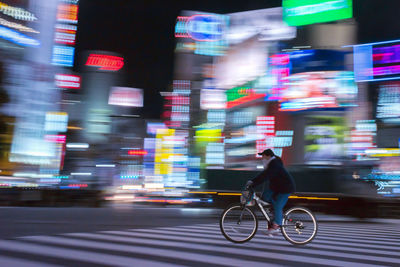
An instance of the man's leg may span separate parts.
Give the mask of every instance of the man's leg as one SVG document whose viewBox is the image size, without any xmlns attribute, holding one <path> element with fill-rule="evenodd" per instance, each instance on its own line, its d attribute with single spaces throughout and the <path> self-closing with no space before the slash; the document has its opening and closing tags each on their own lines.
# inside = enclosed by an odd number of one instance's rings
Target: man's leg
<svg viewBox="0 0 400 267">
<path fill-rule="evenodd" d="M 268 189 L 267 189 L 263 192 L 262 197 L 262 199 L 265 201 L 270 203 L 273 204 L 273 191 L 272 191 Z"/>
<path fill-rule="evenodd" d="M 274 213 L 275 217 L 274 219 L 274 223 L 278 225 L 281 225 L 283 218 L 283 209 L 287 202 L 290 195 L 291 194 L 277 194 L 276 198 L 274 201 Z"/>
</svg>

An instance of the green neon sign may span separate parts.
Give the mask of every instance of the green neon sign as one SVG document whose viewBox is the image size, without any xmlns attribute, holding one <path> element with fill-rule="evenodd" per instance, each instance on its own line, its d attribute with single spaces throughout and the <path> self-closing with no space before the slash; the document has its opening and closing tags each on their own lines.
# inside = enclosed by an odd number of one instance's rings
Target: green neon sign
<svg viewBox="0 0 400 267">
<path fill-rule="evenodd" d="M 338 20 L 351 18 L 353 14 L 352 9 L 352 0 L 283 0 L 282 4 L 283 8 L 283 18 L 286 23 L 291 26 L 296 26 L 307 25 L 317 23 L 328 22 Z"/>
</svg>

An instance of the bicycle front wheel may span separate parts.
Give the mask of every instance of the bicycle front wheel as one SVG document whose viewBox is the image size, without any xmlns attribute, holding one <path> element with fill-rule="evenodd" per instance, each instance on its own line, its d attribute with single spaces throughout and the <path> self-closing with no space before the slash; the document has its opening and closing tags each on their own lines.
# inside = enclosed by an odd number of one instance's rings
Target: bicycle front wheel
<svg viewBox="0 0 400 267">
<path fill-rule="evenodd" d="M 256 233 L 258 226 L 258 220 L 254 212 L 248 208 L 239 204 L 235 204 L 228 207 L 222 214 L 220 220 L 220 228 L 222 233 L 226 239 L 232 242 L 237 243 L 243 243 L 248 241 L 253 238 Z"/>
<path fill-rule="evenodd" d="M 298 245 L 304 245 L 312 241 L 315 237 L 317 233 L 318 227 L 317 221 L 311 211 L 305 208 L 301 207 L 293 207 L 285 213 L 282 225 L 282 233 L 286 240 L 293 244 Z"/>
</svg>

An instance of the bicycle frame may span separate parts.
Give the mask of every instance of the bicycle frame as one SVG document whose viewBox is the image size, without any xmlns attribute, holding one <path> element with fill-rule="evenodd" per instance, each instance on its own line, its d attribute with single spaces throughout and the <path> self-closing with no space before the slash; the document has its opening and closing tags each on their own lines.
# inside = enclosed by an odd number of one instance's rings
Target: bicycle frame
<svg viewBox="0 0 400 267">
<path fill-rule="evenodd" d="M 257 204 L 257 205 L 261 211 L 265 218 L 268 222 L 271 222 L 271 218 L 268 215 L 263 206 L 270 206 L 271 204 L 262 200 L 261 198 L 257 196 L 255 192 L 253 192 L 253 199 Z M 244 208 L 243 209 L 243 210 L 239 218 L 238 224 L 239 222 L 239 225 L 242 218 L 244 209 Z M 248 206 L 247 204 L 243 206 L 245 207 Z"/>
<path fill-rule="evenodd" d="M 253 198 L 257 204 L 262 213 L 268 222 L 271 222 L 271 218 L 268 215 L 263 206 L 272 205 L 269 203 L 264 201 L 255 194 L 257 193 L 253 193 Z"/>
</svg>

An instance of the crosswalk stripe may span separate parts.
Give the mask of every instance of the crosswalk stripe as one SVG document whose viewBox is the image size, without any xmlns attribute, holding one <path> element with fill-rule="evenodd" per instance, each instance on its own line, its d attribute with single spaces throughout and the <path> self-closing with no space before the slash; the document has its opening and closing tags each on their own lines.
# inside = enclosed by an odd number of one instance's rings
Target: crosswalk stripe
<svg viewBox="0 0 400 267">
<path fill-rule="evenodd" d="M 376 243 L 383 243 L 391 245 L 395 245 L 399 243 L 400 239 L 393 236 L 379 235 L 379 232 L 375 235 L 371 236 L 365 233 L 359 234 L 355 232 L 351 232 L 343 231 L 336 229 L 333 231 L 326 231 L 323 227 L 322 230 L 319 226 L 317 236 L 320 237 L 336 237 L 339 235 L 345 236 L 346 238 L 350 238 L 353 240 L 355 239 L 361 241 L 367 240 L 372 241 L 376 241 Z M 202 231 L 199 229 L 209 230 L 217 232 L 219 231 L 219 226 L 215 225 L 214 227 L 195 227 L 185 226 L 181 228 L 185 229 L 189 229 L 192 233 L 194 231 L 198 232 Z M 392 243 L 390 242 L 393 241 Z"/>
<path fill-rule="evenodd" d="M 117 235 L 122 236 L 134 237 L 143 238 L 151 238 L 157 240 L 170 240 L 182 242 L 194 242 L 202 244 L 217 245 L 225 245 L 230 244 L 225 241 L 225 239 L 216 240 L 207 238 L 202 238 L 204 239 L 186 237 L 185 235 L 181 236 L 177 234 L 173 236 L 174 235 L 168 235 L 166 236 L 155 233 L 154 234 L 150 233 L 128 232 L 122 231 L 104 231 L 104 233 Z M 316 247 L 334 250 L 338 250 L 346 252 L 353 252 L 355 251 L 369 253 L 373 254 L 373 253 L 384 256 L 394 256 L 400 257 L 398 252 L 394 251 L 377 251 L 375 247 L 365 248 L 347 247 L 328 245 L 321 243 Z M 285 250 L 287 243 L 282 237 L 279 241 L 275 238 L 273 239 L 266 237 L 264 238 L 256 236 L 249 244 L 254 243 L 263 247 L 272 245 L 277 246 L 285 246 Z M 312 246 L 315 242 L 313 242 L 306 247 Z M 325 243 L 330 244 L 329 241 Z"/>
<path fill-rule="evenodd" d="M 94 233 L 67 233 L 54 236 L 28 236 L 19 238 L 15 240 L 0 240 L 0 250 L 14 252 L 21 254 L 47 256 L 62 260 L 63 259 L 89 263 L 118 266 L 178 266 L 174 262 L 185 265 L 189 262 L 198 265 L 241 266 L 245 264 L 254 266 L 277 265 L 311 264 L 323 266 L 382 266 L 386 265 L 395 266 L 400 263 L 400 237 L 389 234 L 392 228 L 378 227 L 374 225 L 368 230 L 365 225 L 337 223 L 320 224 L 317 236 L 311 243 L 305 246 L 291 246 L 281 235 L 271 238 L 261 233 L 267 229 L 259 226 L 259 231 L 250 242 L 243 244 L 235 244 L 226 240 L 220 232 L 219 223 L 202 224 L 152 228 L 130 229 L 119 231 L 101 231 Z M 58 266 L 50 264 L 38 261 L 33 256 L 32 261 L 8 256 L 4 251 L 4 256 L 0 254 L 0 266 L 25 266 L 29 267 L 38 266 Z"/>
<path fill-rule="evenodd" d="M 208 232 L 210 231 L 191 230 L 184 230 L 180 229 L 179 232 L 173 234 L 179 235 L 183 235 L 197 237 L 206 237 L 211 239 L 216 237 L 222 236 L 219 230 L 211 230 L 213 233 Z M 321 237 L 317 234 L 316 238 L 311 242 L 314 243 L 319 242 L 323 242 L 328 244 L 331 243 L 342 246 L 348 246 L 354 244 L 351 239 L 347 241 L 351 241 L 346 243 L 346 240 L 340 238 L 332 239 Z M 355 244 L 359 247 L 372 248 L 390 250 L 395 250 L 400 251 L 400 246 L 395 246 L 397 247 L 376 244 L 375 242 L 370 242 L 366 244 L 360 243 Z M 168 235 L 173 228 L 168 229 L 166 228 L 162 228 L 168 231 L 164 231 L 160 229 L 156 230 L 150 230 L 153 231 L 158 231 L 159 233 Z M 150 231 L 149 229 L 138 229 L 138 231 L 145 232 Z M 273 242 L 278 239 L 269 239 L 266 237 L 267 242 Z M 287 240 L 283 242 L 287 245 Z M 281 237 L 282 242 L 284 237 Z M 129 231 L 134 231 L 133 229 Z"/>
<path fill-rule="evenodd" d="M 149 255 L 166 255 L 174 258 L 185 259 L 189 257 L 194 258 L 198 261 L 212 264 L 217 263 L 222 264 L 226 264 L 230 266 L 242 266 L 245 264 L 259 265 L 268 260 L 275 259 L 280 260 L 286 255 L 282 253 L 270 252 L 264 246 L 263 251 L 255 251 L 254 248 L 248 248 L 241 246 L 241 248 L 229 248 L 218 246 L 200 245 L 196 245 L 188 243 L 155 241 L 147 242 L 143 240 L 138 240 L 126 238 L 107 236 L 97 234 L 81 233 L 77 233 L 68 235 L 81 238 L 90 238 L 99 239 L 105 241 L 129 241 L 134 244 L 141 244 L 142 246 L 131 245 L 126 245 L 110 244 L 102 242 L 87 241 L 82 239 L 74 240 L 62 237 L 41 237 L 43 236 L 23 238 L 30 240 L 39 240 L 43 242 L 47 242 L 51 244 L 62 245 L 68 244 L 80 247 L 93 247 L 119 251 L 134 252 L 132 251 L 143 253 Z M 335 266 L 354 266 L 354 263 L 340 260 L 333 260 L 325 258 L 317 258 L 309 257 L 317 255 L 309 250 L 301 251 L 309 256 L 303 256 L 292 254 L 290 259 L 299 262 L 308 263 L 312 260 L 316 263 Z M 180 251 L 176 253 L 176 248 L 189 248 L 197 251 L 201 251 L 208 256 L 206 260 L 197 258 L 200 254 Z M 242 260 L 235 256 L 243 254 L 254 257 L 262 258 L 263 262 Z M 347 258 L 359 260 L 372 259 L 372 257 L 346 254 L 339 257 L 342 258 Z M 164 246 L 173 246 L 174 248 L 168 249 L 148 248 L 143 246 L 149 243 L 153 245 Z M 210 252 L 229 253 L 230 257 L 213 256 L 209 254 Z M 393 262 L 389 259 L 376 257 L 375 261 L 379 261 L 389 263 Z M 287 248 L 285 252 L 289 251 L 294 252 L 298 252 L 298 248 Z M 329 256 L 339 256 L 334 253 L 322 253 L 322 255 Z M 360 264 L 360 266 L 380 266 L 375 264 Z"/>
<path fill-rule="evenodd" d="M 3 267 L 10 266 L 15 266 L 34 267 L 39 267 L 37 266 L 46 267 L 58 267 L 62 265 L 48 264 L 42 262 L 32 261 L 31 261 L 4 256 L 0 256 L 0 266 L 5 266 Z"/>
<path fill-rule="evenodd" d="M 61 259 L 68 259 L 79 260 L 85 262 L 89 262 L 99 264 L 109 264 L 113 266 L 158 266 L 162 267 L 171 266 L 175 266 L 177 265 L 165 264 L 154 261 L 148 260 L 144 260 L 126 257 L 111 255 L 107 255 L 99 253 L 91 252 L 86 252 L 79 250 L 70 249 L 62 248 L 56 248 L 52 246 L 39 245 L 35 244 L 31 244 L 24 242 L 18 241 L 4 240 L 0 240 L 0 248 L 5 250 L 11 251 L 9 250 L 16 251 L 26 253 L 36 254 L 45 256 L 49 256 L 58 257 Z"/>
<path fill-rule="evenodd" d="M 60 237 L 40 236 L 36 237 L 25 237 L 24 240 L 38 240 L 49 243 L 49 244 L 66 245 L 66 244 L 71 245 L 78 247 L 104 249 L 113 251 L 134 252 L 139 253 L 150 256 L 154 256 L 163 255 L 170 258 L 185 260 L 189 259 L 193 259 L 196 261 L 209 264 L 221 264 L 233 266 L 242 266 L 245 264 L 250 264 L 254 266 L 260 265 L 262 264 L 252 261 L 228 258 L 217 256 L 207 255 L 207 257 L 201 257 L 201 254 L 197 253 L 193 253 L 187 252 L 177 251 L 172 248 L 170 249 L 163 249 L 155 248 L 149 249 L 146 247 L 134 245 L 126 245 L 112 244 L 101 242 L 89 241 L 81 239 L 78 240 L 65 237 Z M 68 236 L 87 237 L 95 234 L 83 233 L 76 233 L 72 234 L 68 234 Z M 156 244 L 157 242 L 152 243 Z"/>
</svg>

